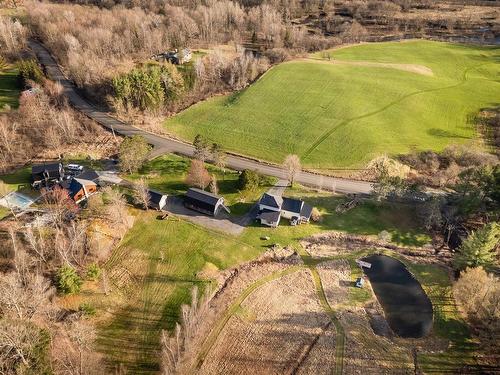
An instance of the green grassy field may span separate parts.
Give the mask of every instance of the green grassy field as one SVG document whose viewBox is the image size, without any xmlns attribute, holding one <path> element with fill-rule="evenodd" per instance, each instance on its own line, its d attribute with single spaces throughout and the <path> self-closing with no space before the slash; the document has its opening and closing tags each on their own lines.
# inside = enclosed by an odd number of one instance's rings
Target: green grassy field
<svg viewBox="0 0 500 375">
<path fill-rule="evenodd" d="M 17 108 L 19 104 L 19 98 L 21 87 L 19 82 L 17 69 L 11 67 L 6 69 L 0 70 L 0 113 L 4 110 L 4 106 L 7 105 L 13 108 Z"/>
<path fill-rule="evenodd" d="M 475 47 L 426 41 L 412 41 L 403 43 L 382 43 L 361 45 L 329 52 L 334 60 L 363 61 L 423 65 L 433 70 L 432 76 L 390 68 L 333 63 L 319 58 L 320 54 L 275 66 L 255 83 L 242 91 L 228 96 L 216 97 L 195 105 L 165 122 L 165 128 L 170 132 L 190 141 L 199 133 L 231 150 L 274 162 L 281 162 L 288 153 L 298 154 L 306 166 L 316 168 L 360 168 L 377 155 L 406 153 L 412 150 L 432 149 L 438 151 L 450 144 L 468 143 L 478 144 L 476 130 L 470 120 L 480 108 L 498 104 L 500 89 L 498 77 L 500 70 L 500 49 Z"/>
</svg>

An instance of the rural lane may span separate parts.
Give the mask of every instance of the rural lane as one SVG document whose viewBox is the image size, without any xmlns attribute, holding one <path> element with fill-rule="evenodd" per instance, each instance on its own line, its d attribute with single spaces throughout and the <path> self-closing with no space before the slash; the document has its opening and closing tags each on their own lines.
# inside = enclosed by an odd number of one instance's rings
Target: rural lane
<svg viewBox="0 0 500 375">
<path fill-rule="evenodd" d="M 52 80 L 57 81 L 62 85 L 64 94 L 68 99 L 70 104 L 76 109 L 95 121 L 102 126 L 123 136 L 142 135 L 154 148 L 153 155 L 158 156 L 165 153 L 175 153 L 189 157 L 193 157 L 194 147 L 190 144 L 174 139 L 154 134 L 125 123 L 111 116 L 106 112 L 99 110 L 83 98 L 77 91 L 73 82 L 66 78 L 56 61 L 42 44 L 34 40 L 30 40 L 29 45 L 36 55 L 40 63 L 44 66 L 47 76 Z M 372 184 L 368 182 L 330 177 L 303 171 L 295 178 L 298 183 L 309 186 L 329 190 L 335 189 L 336 192 L 345 193 L 368 194 L 372 193 Z M 237 170 L 250 169 L 262 174 L 276 177 L 280 179 L 286 179 L 286 172 L 279 166 L 235 155 L 229 153 L 226 163 L 229 168 Z"/>
</svg>

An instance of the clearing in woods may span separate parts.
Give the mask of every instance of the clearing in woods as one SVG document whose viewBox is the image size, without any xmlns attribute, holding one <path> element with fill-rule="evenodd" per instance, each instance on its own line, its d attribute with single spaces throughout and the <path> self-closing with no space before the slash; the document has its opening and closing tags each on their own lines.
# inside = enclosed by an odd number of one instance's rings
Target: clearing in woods
<svg viewBox="0 0 500 375">
<path fill-rule="evenodd" d="M 271 69 L 252 85 L 235 94 L 213 98 L 195 105 L 166 121 L 165 126 L 168 131 L 191 142 L 197 134 L 201 134 L 231 150 L 265 160 L 281 163 L 286 155 L 292 153 L 300 156 L 305 166 L 312 168 L 352 168 L 361 167 L 378 155 L 407 153 L 414 149 L 439 151 L 451 144 L 479 144 L 472 118 L 481 108 L 490 106 L 499 101 L 500 87 L 498 80 L 500 48 L 481 47 L 426 41 L 400 42 L 364 44 L 315 54 L 310 58 L 283 63 Z M 329 54 L 333 60 L 324 59 L 325 64 L 317 61 Z"/>
<path fill-rule="evenodd" d="M 5 68 L 0 67 L 0 113 L 5 110 L 5 106 L 8 106 L 12 108 L 17 108 L 19 101 L 19 96 L 21 87 L 19 82 L 18 73 L 17 69 L 9 66 Z"/>
</svg>

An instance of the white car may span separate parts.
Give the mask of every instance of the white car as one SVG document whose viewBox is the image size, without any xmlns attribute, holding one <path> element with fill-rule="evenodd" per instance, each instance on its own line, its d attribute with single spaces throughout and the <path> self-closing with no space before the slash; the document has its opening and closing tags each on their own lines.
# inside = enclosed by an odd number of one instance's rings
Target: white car
<svg viewBox="0 0 500 375">
<path fill-rule="evenodd" d="M 83 171 L 83 166 L 76 164 L 69 164 L 65 167 L 69 170 L 75 172 L 79 172 Z"/>
</svg>

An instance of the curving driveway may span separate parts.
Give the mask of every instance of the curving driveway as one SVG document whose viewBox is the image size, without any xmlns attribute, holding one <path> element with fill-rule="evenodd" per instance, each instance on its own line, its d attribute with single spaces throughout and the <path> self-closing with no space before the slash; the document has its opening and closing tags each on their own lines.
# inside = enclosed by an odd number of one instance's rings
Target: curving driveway
<svg viewBox="0 0 500 375">
<path fill-rule="evenodd" d="M 154 148 L 152 155 L 156 156 L 171 152 L 190 157 L 193 157 L 194 147 L 190 144 L 174 139 L 154 134 L 123 122 L 98 109 L 83 98 L 78 93 L 74 84 L 66 78 L 55 60 L 41 43 L 30 39 L 29 45 L 36 55 L 39 61 L 45 68 L 46 73 L 49 78 L 60 83 L 63 87 L 65 95 L 73 107 L 95 121 L 102 126 L 123 136 L 142 135 Z M 301 184 L 326 190 L 334 188 L 336 192 L 345 193 L 368 194 L 372 193 L 372 184 L 368 182 L 328 177 L 304 171 L 297 176 L 296 181 Z M 286 172 L 279 166 L 235 155 L 229 154 L 227 158 L 227 167 L 236 170 L 250 169 L 262 174 L 276 177 L 280 179 L 286 179 Z"/>
</svg>

